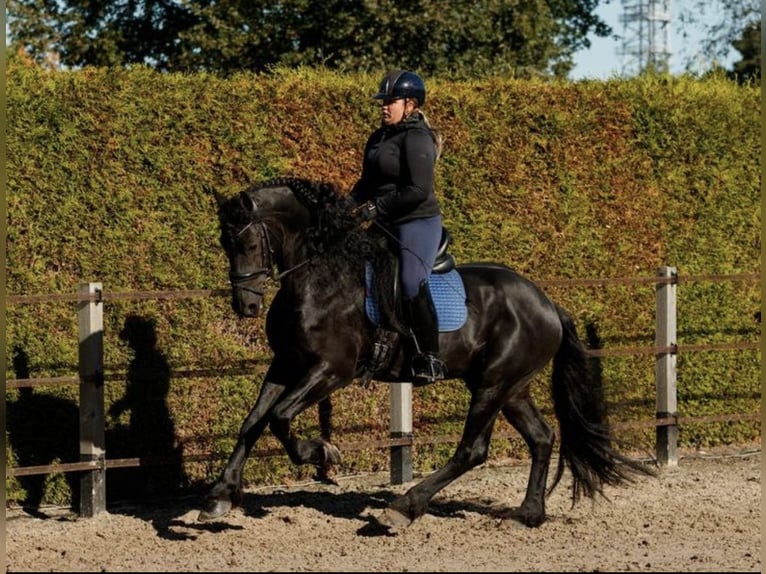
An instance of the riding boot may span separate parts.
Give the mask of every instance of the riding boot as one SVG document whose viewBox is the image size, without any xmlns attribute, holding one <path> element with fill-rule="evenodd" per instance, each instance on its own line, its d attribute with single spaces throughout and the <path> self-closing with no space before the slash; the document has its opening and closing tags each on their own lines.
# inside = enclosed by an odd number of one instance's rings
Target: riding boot
<svg viewBox="0 0 766 574">
<path fill-rule="evenodd" d="M 413 336 L 416 352 L 411 362 L 413 377 L 413 383 L 417 386 L 431 383 L 445 378 L 446 364 L 438 358 L 439 346 L 438 320 L 427 281 L 423 281 L 415 298 L 407 300 L 405 307 L 408 311 L 407 318 Z"/>
</svg>

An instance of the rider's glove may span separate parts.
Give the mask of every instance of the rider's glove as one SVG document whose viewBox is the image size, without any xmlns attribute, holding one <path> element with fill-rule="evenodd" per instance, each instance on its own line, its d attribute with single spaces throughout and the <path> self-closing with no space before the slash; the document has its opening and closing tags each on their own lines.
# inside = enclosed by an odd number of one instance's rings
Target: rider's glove
<svg viewBox="0 0 766 574">
<path fill-rule="evenodd" d="M 378 211 L 375 203 L 371 201 L 367 201 L 356 208 L 353 212 L 363 221 L 370 221 L 375 219 L 378 215 Z"/>
</svg>

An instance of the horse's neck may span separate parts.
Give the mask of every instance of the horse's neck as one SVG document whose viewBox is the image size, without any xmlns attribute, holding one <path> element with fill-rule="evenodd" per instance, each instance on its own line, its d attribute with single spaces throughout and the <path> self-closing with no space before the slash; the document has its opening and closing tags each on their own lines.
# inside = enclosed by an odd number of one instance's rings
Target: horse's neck
<svg viewBox="0 0 766 574">
<path fill-rule="evenodd" d="M 310 219 L 308 212 L 298 202 L 293 196 L 289 195 L 283 199 L 283 204 L 276 208 L 264 221 L 270 233 L 270 247 L 273 251 L 273 255 L 279 272 L 283 273 L 302 263 L 310 257 L 307 244 L 306 233 Z"/>
<path fill-rule="evenodd" d="M 318 253 L 309 248 L 308 238 L 300 234 L 295 236 L 289 236 L 283 244 L 282 263 L 278 266 L 279 270 L 292 285 L 291 289 L 306 293 L 310 292 L 337 293 L 353 291 L 355 287 L 362 288 L 361 260 L 349 254 L 337 251 L 332 248 L 325 252 Z"/>
<path fill-rule="evenodd" d="M 289 272 L 303 265 L 308 265 L 308 263 L 313 257 L 309 250 L 305 236 L 301 234 L 285 234 L 282 239 L 279 257 L 277 259 L 277 265 L 281 273 Z"/>
</svg>

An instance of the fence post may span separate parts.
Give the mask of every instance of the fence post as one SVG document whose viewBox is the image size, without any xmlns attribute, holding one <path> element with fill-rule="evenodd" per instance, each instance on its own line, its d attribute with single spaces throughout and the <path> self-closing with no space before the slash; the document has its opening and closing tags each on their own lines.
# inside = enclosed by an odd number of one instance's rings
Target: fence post
<svg viewBox="0 0 766 574">
<path fill-rule="evenodd" d="M 89 299 L 94 295 L 100 295 L 102 291 L 102 283 L 84 283 L 80 285 L 79 294 L 82 298 L 78 304 L 79 342 L 79 412 L 80 460 L 89 462 L 94 461 L 98 463 L 97 468 L 91 471 L 83 471 L 80 483 L 80 516 L 92 517 L 106 509 L 105 482 L 105 428 L 104 403 L 103 338 L 103 301 Z"/>
<path fill-rule="evenodd" d="M 677 356 L 675 351 L 667 351 L 656 354 L 656 415 L 658 420 L 665 419 L 656 426 L 656 455 L 659 464 L 663 466 L 678 466 L 677 446 L 678 438 L 678 427 L 675 421 L 677 414 Z M 656 347 L 668 347 L 676 345 L 677 341 L 676 268 L 664 266 L 658 269 L 658 276 L 664 278 L 672 278 L 671 283 L 657 283 L 656 294 Z"/>
<path fill-rule="evenodd" d="M 391 409 L 390 438 L 412 438 L 412 383 L 405 383 L 393 383 L 389 384 L 390 389 Z M 401 484 L 412 480 L 413 476 L 412 459 L 412 445 L 395 445 L 390 448 L 390 471 L 392 484 Z"/>
</svg>

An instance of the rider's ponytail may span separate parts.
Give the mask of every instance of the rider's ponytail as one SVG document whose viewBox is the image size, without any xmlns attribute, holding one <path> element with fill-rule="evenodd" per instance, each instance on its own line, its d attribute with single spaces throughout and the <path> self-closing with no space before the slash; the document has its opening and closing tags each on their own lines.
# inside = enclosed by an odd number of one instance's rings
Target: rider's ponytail
<svg viewBox="0 0 766 574">
<path fill-rule="evenodd" d="M 425 114 L 421 110 L 419 112 L 424 122 L 429 129 L 432 137 L 433 138 L 436 151 L 436 157 L 435 161 L 439 161 L 438 160 L 442 152 L 444 139 L 442 135 L 439 131 L 432 127 Z"/>
</svg>

